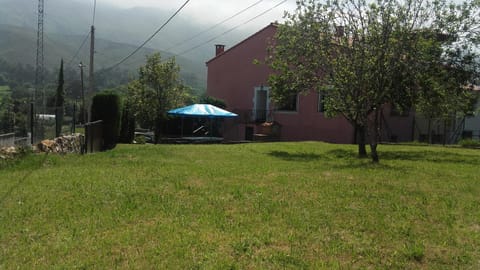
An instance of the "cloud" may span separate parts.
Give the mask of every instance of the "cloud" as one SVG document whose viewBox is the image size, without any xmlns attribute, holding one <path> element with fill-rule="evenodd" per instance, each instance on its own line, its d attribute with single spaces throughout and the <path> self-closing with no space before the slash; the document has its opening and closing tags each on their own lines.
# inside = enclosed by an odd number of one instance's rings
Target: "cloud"
<svg viewBox="0 0 480 270">
<path fill-rule="evenodd" d="M 192 19 L 201 24 L 213 24 L 219 22 L 236 13 L 257 2 L 259 0 L 247 0 L 243 1 L 231 0 L 225 0 L 221 1 L 215 0 L 191 0 L 182 11 L 181 15 Z M 135 1 L 127 0 L 104 0 L 102 1 L 122 8 L 145 7 L 174 11 L 180 7 L 186 1 L 182 0 L 163 1 L 153 0 L 139 0 Z M 277 21 L 281 21 L 285 10 L 293 11 L 296 5 L 294 0 L 286 0 L 288 1 L 257 19 L 249 23 L 249 27 L 261 28 L 270 22 Z M 237 25 L 250 19 L 271 8 L 282 1 L 280 0 L 265 0 L 229 22 L 227 26 Z"/>
</svg>

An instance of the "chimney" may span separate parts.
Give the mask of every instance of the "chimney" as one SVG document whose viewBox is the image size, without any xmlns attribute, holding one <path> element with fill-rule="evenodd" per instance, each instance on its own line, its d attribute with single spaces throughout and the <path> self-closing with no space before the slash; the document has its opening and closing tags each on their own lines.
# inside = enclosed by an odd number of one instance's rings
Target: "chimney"
<svg viewBox="0 0 480 270">
<path fill-rule="evenodd" d="M 216 55 L 214 56 L 217 56 L 224 52 L 225 45 L 217 44 L 215 45 L 216 51 Z"/>
</svg>

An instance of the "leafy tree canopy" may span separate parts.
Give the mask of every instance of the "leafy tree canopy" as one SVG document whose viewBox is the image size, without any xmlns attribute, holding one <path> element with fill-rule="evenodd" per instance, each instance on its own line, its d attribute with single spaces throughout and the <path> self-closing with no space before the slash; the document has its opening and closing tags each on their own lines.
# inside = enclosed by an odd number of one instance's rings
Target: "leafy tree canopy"
<svg viewBox="0 0 480 270">
<path fill-rule="evenodd" d="M 367 1 L 363 0 L 339 0 L 323 2 L 312 0 L 300 0 L 294 13 L 286 15 L 286 22 L 278 27 L 275 43 L 270 49 L 268 63 L 275 72 L 269 80 L 274 100 L 281 103 L 293 93 L 308 93 L 312 91 L 321 91 L 326 94 L 325 107 L 327 115 L 343 115 L 359 132 L 359 155 L 365 154 L 364 144 L 365 132 L 367 133 L 372 152 L 372 161 L 378 161 L 377 149 L 380 111 L 385 104 L 395 104 L 404 109 L 416 104 L 421 109 L 425 101 L 437 106 L 434 102 L 447 103 L 457 109 L 452 99 L 426 99 L 426 93 L 438 97 L 452 95 L 462 100 L 465 95 L 462 89 L 477 75 L 477 54 L 475 49 L 478 39 L 478 21 L 479 1 L 469 2 L 458 5 L 444 1 L 388 0 Z"/>
<path fill-rule="evenodd" d="M 132 81 L 129 85 L 129 98 L 132 103 L 132 107 L 136 118 L 142 126 L 149 128 L 154 128 L 156 143 L 162 134 L 162 125 L 167 119 L 167 112 L 171 109 L 183 105 L 185 100 L 189 97 L 189 93 L 188 89 L 179 78 L 179 67 L 176 63 L 174 58 L 162 62 L 161 55 L 157 53 L 147 57 L 147 63 L 139 69 L 139 79 Z"/>
</svg>

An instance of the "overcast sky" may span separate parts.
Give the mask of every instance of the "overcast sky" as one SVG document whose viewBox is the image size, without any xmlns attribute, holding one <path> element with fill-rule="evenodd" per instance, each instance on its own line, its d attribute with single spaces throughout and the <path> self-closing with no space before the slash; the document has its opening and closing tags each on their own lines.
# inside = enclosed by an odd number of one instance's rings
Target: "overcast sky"
<svg viewBox="0 0 480 270">
<path fill-rule="evenodd" d="M 180 14 L 189 16 L 200 23 L 205 24 L 212 24 L 217 23 L 234 14 L 259 1 L 259 0 L 191 0 Z M 157 8 L 165 10 L 172 10 L 172 12 L 180 7 L 186 1 L 184 0 L 105 0 L 97 0 L 97 5 L 101 2 L 110 4 L 124 8 L 141 7 L 148 7 Z M 274 21 L 281 21 L 285 10 L 293 11 L 296 5 L 294 0 L 286 0 L 288 1 L 248 24 L 246 27 L 259 29 Z M 281 2 L 283 0 L 263 0 L 262 2 L 229 22 L 226 26 L 233 26 L 246 21 L 254 17 Z"/>
</svg>

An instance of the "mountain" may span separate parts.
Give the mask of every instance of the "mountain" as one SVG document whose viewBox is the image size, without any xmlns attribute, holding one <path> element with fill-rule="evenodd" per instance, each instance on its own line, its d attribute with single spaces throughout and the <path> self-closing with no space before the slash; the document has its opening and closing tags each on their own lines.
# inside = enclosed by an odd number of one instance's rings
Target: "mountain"
<svg viewBox="0 0 480 270">
<path fill-rule="evenodd" d="M 0 25 L 0 59 L 3 59 L 10 63 L 17 63 L 34 66 L 36 57 L 36 31 L 30 28 L 19 27 L 7 25 Z M 57 68 L 61 58 L 65 59 L 66 68 L 76 68 L 81 60 L 88 65 L 89 53 L 89 42 L 80 50 L 76 59 L 71 59 L 77 51 L 79 46 L 86 36 L 55 34 L 47 34 L 44 39 L 44 59 L 45 67 L 52 70 Z M 96 39 L 96 43 L 95 66 L 97 71 L 110 67 L 137 48 L 136 46 L 102 39 Z M 204 88 L 206 84 L 206 75 L 203 63 L 193 61 L 189 59 L 177 56 L 176 61 L 181 67 L 181 74 L 184 79 L 191 86 L 195 88 Z M 145 56 L 158 51 L 150 48 L 143 48 L 118 68 L 129 71 L 132 77 L 135 76 L 139 66 L 145 64 Z M 166 52 L 160 51 L 163 58 L 167 58 L 173 55 Z"/>
<path fill-rule="evenodd" d="M 156 9 L 140 8 L 123 9 L 98 2 L 95 19 L 96 39 L 96 70 L 113 65 L 131 52 L 165 22 L 173 12 Z M 45 65 L 49 68 L 57 67 L 59 59 L 63 57 L 68 64 L 87 34 L 92 23 L 92 1 L 68 0 L 45 0 L 44 41 Z M 0 57 L 12 63 L 21 63 L 35 65 L 36 45 L 37 10 L 37 1 L 27 0 L 0 0 Z M 141 50 L 130 59 L 119 67 L 133 72 L 145 61 L 145 56 L 159 50 L 164 58 L 193 47 L 214 36 L 225 31 L 221 27 L 202 37 L 183 43 L 178 43 L 206 29 L 204 25 L 200 25 L 190 18 L 179 15 Z M 195 50 L 189 53 L 176 58 L 181 68 L 183 77 L 188 79 L 195 87 L 206 88 L 206 71 L 205 62 L 214 56 L 213 42 Z M 71 65 L 77 65 L 81 61 L 88 63 L 88 53 L 89 43 L 87 42 Z M 245 37 L 248 33 L 233 33 L 224 37 L 224 44 L 231 45 Z M 164 51 L 170 49 L 169 53 Z"/>
</svg>

